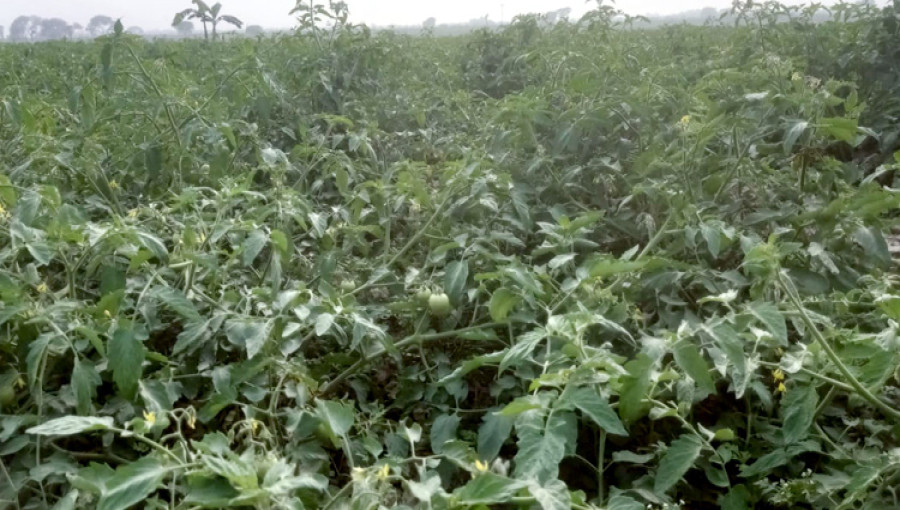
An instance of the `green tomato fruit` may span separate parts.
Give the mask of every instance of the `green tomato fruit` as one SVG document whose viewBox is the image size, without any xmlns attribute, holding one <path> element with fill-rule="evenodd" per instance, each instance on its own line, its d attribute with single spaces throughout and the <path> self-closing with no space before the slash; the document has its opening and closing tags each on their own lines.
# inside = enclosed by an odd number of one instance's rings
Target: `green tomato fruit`
<svg viewBox="0 0 900 510">
<path fill-rule="evenodd" d="M 13 405 L 16 401 L 16 393 L 13 384 L 10 384 L 0 387 L 0 406 L 5 408 Z"/>
<path fill-rule="evenodd" d="M 418 302 L 424 304 L 428 303 L 432 295 L 431 291 L 427 289 L 422 289 L 416 293 L 415 297 Z"/>
<path fill-rule="evenodd" d="M 429 308 L 432 314 L 437 317 L 444 317 L 450 314 L 451 308 L 449 298 L 444 292 L 439 294 L 432 294 L 428 299 Z"/>
<path fill-rule="evenodd" d="M 352 280 L 342 280 L 340 284 L 340 287 L 342 291 L 347 292 L 351 292 L 357 288 L 356 282 Z"/>
</svg>

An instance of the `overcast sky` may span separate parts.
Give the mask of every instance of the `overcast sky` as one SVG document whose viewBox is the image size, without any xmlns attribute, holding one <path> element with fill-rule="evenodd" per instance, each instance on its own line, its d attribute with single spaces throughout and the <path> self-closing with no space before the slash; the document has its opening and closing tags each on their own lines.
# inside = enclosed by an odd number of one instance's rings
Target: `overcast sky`
<svg viewBox="0 0 900 510">
<path fill-rule="evenodd" d="M 357 21 L 375 25 L 416 25 L 433 15 L 439 23 L 462 22 L 487 15 L 493 20 L 509 20 L 513 15 L 529 12 L 544 12 L 565 7 L 573 7 L 573 15 L 578 15 L 594 4 L 586 4 L 580 0 L 349 0 L 351 16 Z M 104 14 L 115 18 L 121 17 L 126 26 L 136 25 L 151 30 L 167 29 L 175 12 L 190 6 L 190 0 L 0 0 L 0 24 L 8 28 L 12 20 L 19 15 L 35 15 L 43 17 L 58 17 L 85 25 L 94 14 Z M 294 26 L 293 18 L 287 14 L 295 4 L 295 0 L 223 0 L 223 13 L 235 15 L 248 24 L 262 25 L 268 28 L 281 28 Z M 632 14 L 670 14 L 708 6 L 722 8 L 730 6 L 731 0 L 618 0 L 615 5 Z M 799 0 L 786 0 L 790 4 L 803 3 Z"/>
</svg>

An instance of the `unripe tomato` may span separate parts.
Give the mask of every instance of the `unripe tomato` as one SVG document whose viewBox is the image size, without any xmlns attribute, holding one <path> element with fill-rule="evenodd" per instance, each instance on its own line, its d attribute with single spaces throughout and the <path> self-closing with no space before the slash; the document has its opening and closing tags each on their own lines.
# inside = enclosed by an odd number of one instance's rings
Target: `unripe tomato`
<svg viewBox="0 0 900 510">
<path fill-rule="evenodd" d="M 422 289 L 417 292 L 416 296 L 416 300 L 420 303 L 424 304 L 428 303 L 430 298 L 432 295 L 431 291 L 427 289 Z"/>
<path fill-rule="evenodd" d="M 347 292 L 351 292 L 357 288 L 356 282 L 352 280 L 342 280 L 340 284 L 340 287 L 342 291 Z"/>
<path fill-rule="evenodd" d="M 0 407 L 4 407 L 3 408 L 11 406 L 16 402 L 16 393 L 12 383 L 1 387 L 0 388 Z"/>
<path fill-rule="evenodd" d="M 444 292 L 439 294 L 432 294 L 428 299 L 429 308 L 432 314 L 437 317 L 444 317 L 450 314 L 451 308 L 449 298 Z"/>
</svg>

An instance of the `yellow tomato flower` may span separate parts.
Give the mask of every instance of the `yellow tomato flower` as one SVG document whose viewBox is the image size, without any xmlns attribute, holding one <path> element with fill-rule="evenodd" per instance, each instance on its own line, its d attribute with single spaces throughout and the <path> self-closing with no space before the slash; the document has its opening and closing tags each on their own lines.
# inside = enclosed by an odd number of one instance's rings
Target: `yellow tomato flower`
<svg viewBox="0 0 900 510">
<path fill-rule="evenodd" d="M 255 435 L 258 431 L 260 425 L 259 421 L 255 419 L 251 419 L 251 422 L 250 422 L 252 433 Z"/>
<path fill-rule="evenodd" d="M 156 417 L 155 412 L 150 412 L 144 411 L 143 413 L 143 417 L 146 422 L 151 426 L 153 426 L 154 425 L 156 421 Z"/>
<path fill-rule="evenodd" d="M 119 183 L 115 180 L 111 180 L 113 181 L 109 181 L 109 187 L 111 190 L 115 190 L 119 188 Z"/>
<path fill-rule="evenodd" d="M 476 460 L 475 462 L 475 466 L 476 470 L 480 473 L 484 473 L 487 472 L 489 467 L 487 463 L 480 460 Z"/>
<path fill-rule="evenodd" d="M 775 390 L 779 393 L 785 393 L 786 391 L 786 387 L 784 383 L 782 382 L 781 381 L 778 385 L 777 390 Z"/>
<path fill-rule="evenodd" d="M 378 470 L 377 475 L 376 475 L 379 480 L 385 480 L 389 477 L 390 473 L 390 464 L 386 464 L 382 466 L 382 468 Z"/>
<path fill-rule="evenodd" d="M 1 203 L 0 205 L 0 219 L 7 219 L 10 215 L 3 205 Z"/>
<path fill-rule="evenodd" d="M 42 282 L 38 285 L 36 289 L 39 293 L 43 294 L 49 292 L 49 288 L 47 284 Z"/>
<path fill-rule="evenodd" d="M 679 124 L 683 127 L 687 127 L 687 126 L 691 121 L 691 116 L 689 115 L 684 115 L 679 122 Z"/>
<path fill-rule="evenodd" d="M 779 368 L 780 369 L 776 369 L 773 373 L 773 378 L 775 382 L 781 382 L 785 380 L 785 375 L 783 371 Z"/>
<path fill-rule="evenodd" d="M 187 424 L 190 429 L 194 429 L 196 424 L 196 418 L 194 415 L 190 415 L 188 419 L 188 420 Z"/>
<path fill-rule="evenodd" d="M 138 217 L 139 211 L 139 210 L 135 208 L 128 211 L 128 217 L 131 219 L 135 219 Z"/>
</svg>

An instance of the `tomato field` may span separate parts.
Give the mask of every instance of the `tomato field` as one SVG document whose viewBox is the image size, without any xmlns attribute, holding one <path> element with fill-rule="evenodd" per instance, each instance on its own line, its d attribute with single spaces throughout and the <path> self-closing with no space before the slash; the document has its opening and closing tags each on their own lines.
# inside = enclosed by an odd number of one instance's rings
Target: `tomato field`
<svg viewBox="0 0 900 510">
<path fill-rule="evenodd" d="M 900 7 L 836 4 L 827 21 L 815 21 L 820 8 L 749 2 L 737 4 L 727 21 L 647 29 L 603 3 L 579 20 L 549 23 L 539 16 L 521 16 L 505 27 L 450 37 L 373 31 L 326 7 L 299 12 L 297 33 L 218 40 L 147 40 L 118 30 L 95 40 L 0 44 L 0 508 L 353 508 L 641 509 L 646 508 L 899 508 L 900 498 L 900 276 L 893 256 L 900 195 L 893 187 L 900 156 Z"/>
</svg>

